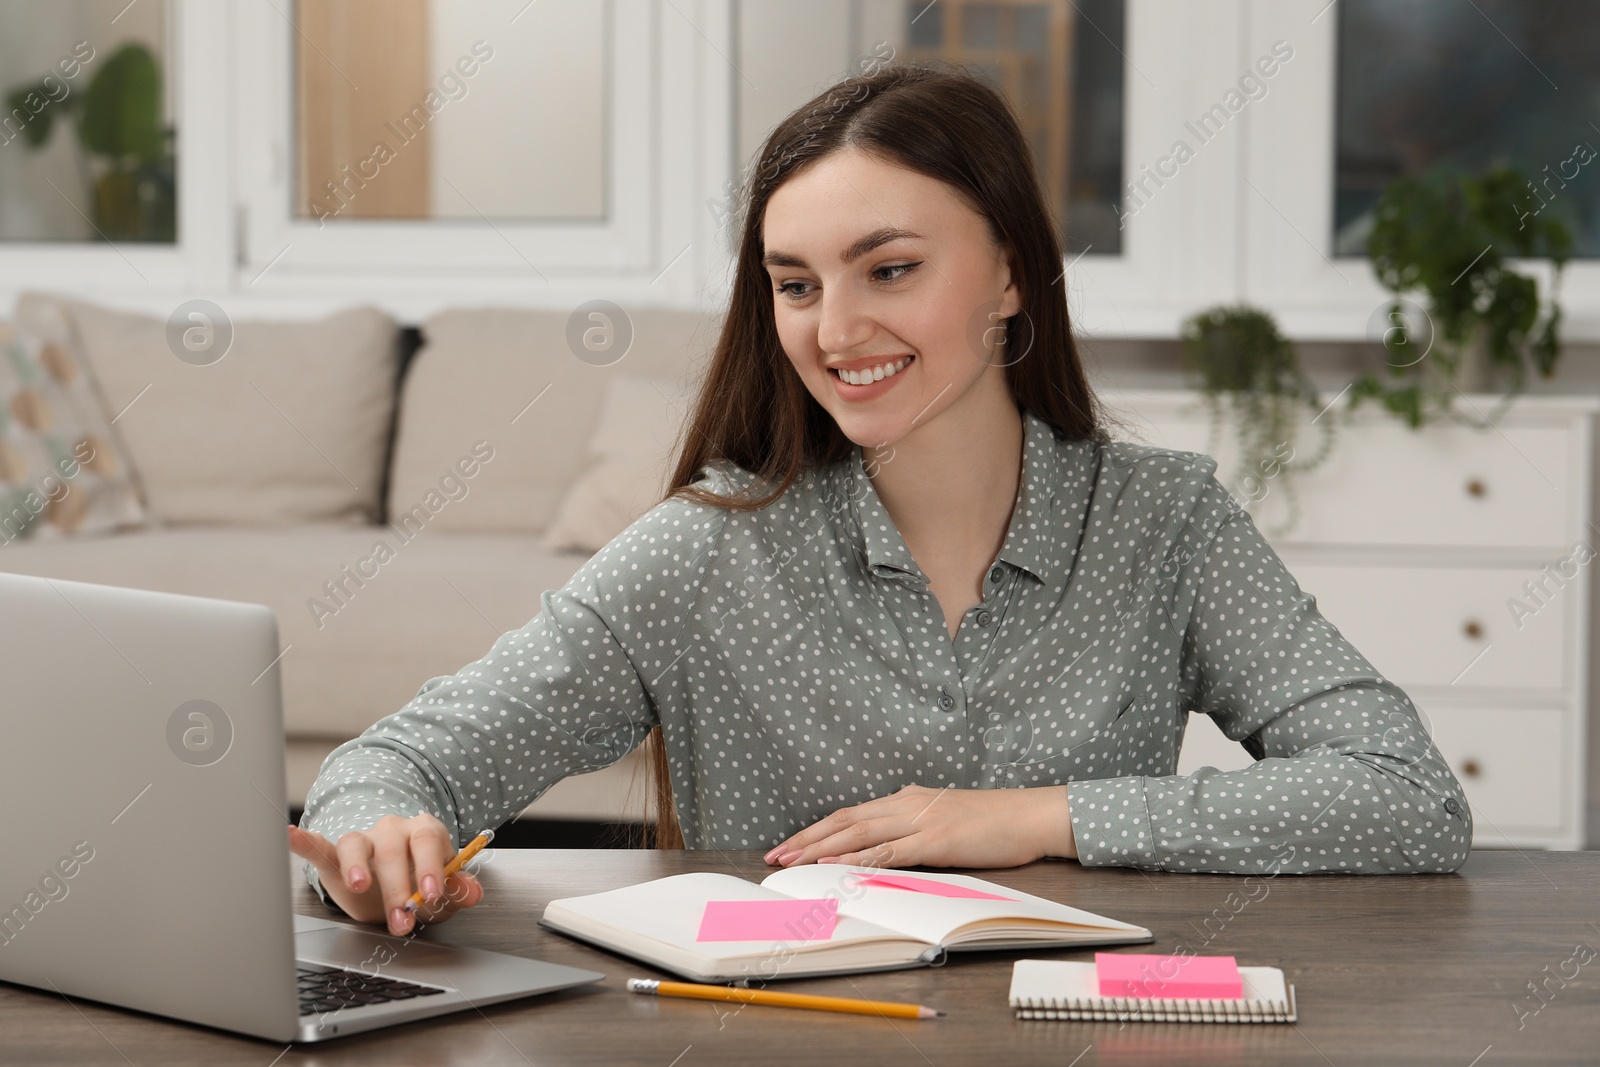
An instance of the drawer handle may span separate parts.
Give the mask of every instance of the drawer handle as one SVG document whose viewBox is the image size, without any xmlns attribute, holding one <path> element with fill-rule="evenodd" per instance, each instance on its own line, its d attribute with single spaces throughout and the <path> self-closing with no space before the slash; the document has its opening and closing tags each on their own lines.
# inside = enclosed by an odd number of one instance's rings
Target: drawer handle
<svg viewBox="0 0 1600 1067">
<path fill-rule="evenodd" d="M 1480 479 L 1476 478 L 1472 478 L 1467 482 L 1465 487 L 1468 494 L 1475 497 L 1483 497 L 1486 493 L 1486 487 Z"/>
<path fill-rule="evenodd" d="M 1478 778 L 1481 773 L 1481 768 L 1479 763 L 1473 758 L 1468 758 L 1462 763 L 1461 768 L 1463 776 L 1470 778 Z"/>
<path fill-rule="evenodd" d="M 1476 639 L 1482 636 L 1483 632 L 1483 627 L 1476 619 L 1469 619 L 1464 623 L 1463 632 L 1470 638 Z"/>
</svg>

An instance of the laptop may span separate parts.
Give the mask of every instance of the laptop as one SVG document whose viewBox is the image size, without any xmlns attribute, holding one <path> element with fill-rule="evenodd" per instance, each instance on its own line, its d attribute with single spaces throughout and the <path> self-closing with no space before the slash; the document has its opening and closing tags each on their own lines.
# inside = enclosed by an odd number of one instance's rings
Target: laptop
<svg viewBox="0 0 1600 1067">
<path fill-rule="evenodd" d="M 292 914 L 277 625 L 269 608 L 258 605 L 0 573 L 0 733 L 6 755 L 0 794 L 0 980 L 276 1041 L 313 1042 L 598 981 L 600 973 L 418 937 L 392 937 L 381 929 Z"/>
</svg>

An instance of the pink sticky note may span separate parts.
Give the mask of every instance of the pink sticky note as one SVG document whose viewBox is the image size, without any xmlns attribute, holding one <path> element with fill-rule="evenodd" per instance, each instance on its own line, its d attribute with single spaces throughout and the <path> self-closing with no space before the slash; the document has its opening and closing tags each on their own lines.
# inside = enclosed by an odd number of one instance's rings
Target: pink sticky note
<svg viewBox="0 0 1600 1067">
<path fill-rule="evenodd" d="M 833 898 L 711 901 L 705 905 L 697 941 L 739 941 L 748 940 L 771 941 L 816 941 L 830 939 L 837 922 L 837 899 Z"/>
<path fill-rule="evenodd" d="M 1234 956 L 1165 956 L 1149 954 L 1095 953 L 1095 959 L 1100 995 L 1117 997 L 1239 999 L 1243 994 L 1242 981 Z"/>
<path fill-rule="evenodd" d="M 960 885 L 932 879 L 910 876 L 877 874 L 863 877 L 856 884 L 906 890 L 953 898 L 968 898 L 1015 901 L 1016 898 L 1002 896 Z"/>
</svg>

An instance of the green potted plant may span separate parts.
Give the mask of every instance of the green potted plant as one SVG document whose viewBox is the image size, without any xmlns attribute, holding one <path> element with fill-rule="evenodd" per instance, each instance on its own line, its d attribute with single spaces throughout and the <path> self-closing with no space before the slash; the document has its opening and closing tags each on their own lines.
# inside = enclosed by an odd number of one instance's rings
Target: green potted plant
<svg viewBox="0 0 1600 1067">
<path fill-rule="evenodd" d="M 1524 386 L 1529 362 L 1545 377 L 1552 376 L 1561 351 L 1557 332 L 1562 312 L 1555 294 L 1573 246 L 1572 231 L 1555 210 L 1546 215 L 1529 179 L 1508 166 L 1494 166 L 1478 176 L 1441 164 L 1420 178 L 1399 178 L 1386 187 L 1378 203 L 1366 250 L 1375 274 L 1393 296 L 1383 342 L 1390 354 L 1384 375 L 1368 371 L 1352 383 L 1349 411 L 1371 398 L 1416 428 L 1438 415 L 1479 426 L 1488 426 Z M 1482 421 L 1466 416 L 1452 405 L 1456 392 L 1504 390 L 1495 414 Z M 1548 308 L 1542 308 L 1537 279 L 1511 269 L 1507 259 L 1548 257 L 1556 268 Z M 1420 323 L 1403 319 L 1401 297 L 1413 293 L 1425 296 L 1428 338 L 1419 336 Z"/>
<path fill-rule="evenodd" d="M 1215 307 L 1192 316 L 1184 324 L 1179 366 L 1192 377 L 1196 377 L 1211 414 L 1211 443 L 1207 450 L 1214 453 L 1221 423 L 1230 417 L 1236 430 L 1240 450 L 1232 480 L 1246 505 L 1264 499 L 1275 486 L 1282 490 L 1288 515 L 1268 536 L 1284 533 L 1297 523 L 1299 511 L 1293 479 L 1326 461 L 1335 437 L 1335 419 L 1319 419 L 1323 406 L 1313 384 L 1300 368 L 1296 350 L 1267 312 L 1242 304 Z M 1319 444 L 1312 455 L 1301 457 L 1295 448 L 1299 421 L 1308 407 L 1319 426 Z"/>
<path fill-rule="evenodd" d="M 162 78 L 159 63 L 145 46 L 128 42 L 107 58 L 82 93 L 71 93 L 34 114 L 22 130 L 25 145 L 36 150 L 47 144 L 58 113 L 73 116 L 79 144 L 92 161 L 84 180 L 91 194 L 91 216 L 98 235 L 108 240 L 174 242 L 176 235 L 175 130 L 162 122 Z M 48 85 L 37 81 L 13 88 L 7 95 L 7 110 L 29 113 L 25 100 L 51 96 Z"/>
</svg>

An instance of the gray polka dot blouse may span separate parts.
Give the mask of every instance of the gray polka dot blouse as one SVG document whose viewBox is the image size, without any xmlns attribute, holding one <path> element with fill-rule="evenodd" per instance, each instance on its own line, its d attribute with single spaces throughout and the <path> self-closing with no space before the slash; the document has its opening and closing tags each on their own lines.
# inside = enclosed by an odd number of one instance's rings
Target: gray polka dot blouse
<svg viewBox="0 0 1600 1067">
<path fill-rule="evenodd" d="M 860 456 L 803 475 L 769 508 L 739 513 L 679 500 L 662 502 L 588 560 L 562 588 L 543 593 L 536 618 L 499 638 L 482 659 L 423 684 L 413 701 L 330 753 L 309 795 L 302 825 L 333 838 L 390 814 L 436 814 L 460 843 L 516 814 L 562 777 L 611 765 L 662 724 L 683 833 L 690 848 L 765 849 L 836 809 L 917 784 L 968 789 L 1066 785 L 1081 863 L 1198 872 L 1446 872 L 1465 862 L 1473 830 L 1467 802 L 1404 692 L 1384 677 L 1328 623 L 1216 477 L 1211 456 L 1123 442 L 1104 445 L 1063 438 L 1033 414 L 1025 415 L 1024 474 L 1005 542 L 952 642 L 940 607 L 868 479 Z M 1249 769 L 1174 774 L 1189 710 L 1206 713 L 1256 759 Z M 704 468 L 709 487 L 726 494 L 753 476 L 726 464 Z"/>
</svg>

